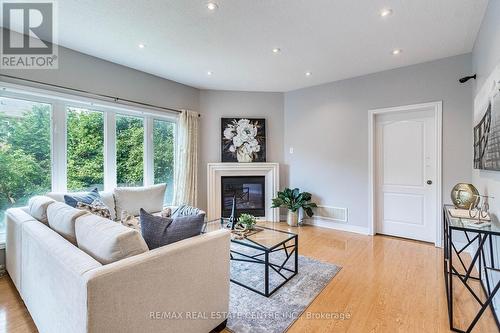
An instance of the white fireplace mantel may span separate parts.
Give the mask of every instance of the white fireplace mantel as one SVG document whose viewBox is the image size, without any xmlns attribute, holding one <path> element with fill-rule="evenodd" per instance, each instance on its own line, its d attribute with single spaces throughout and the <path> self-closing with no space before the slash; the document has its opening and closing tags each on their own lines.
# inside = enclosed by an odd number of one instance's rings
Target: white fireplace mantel
<svg viewBox="0 0 500 333">
<path fill-rule="evenodd" d="M 208 182 L 207 187 L 208 205 L 207 214 L 209 220 L 216 219 L 221 217 L 221 176 L 265 176 L 265 209 L 266 213 L 265 220 L 279 223 L 279 209 L 271 208 L 273 198 L 275 198 L 279 189 L 279 163 L 259 163 L 208 163 L 207 168 L 207 176 Z"/>
</svg>

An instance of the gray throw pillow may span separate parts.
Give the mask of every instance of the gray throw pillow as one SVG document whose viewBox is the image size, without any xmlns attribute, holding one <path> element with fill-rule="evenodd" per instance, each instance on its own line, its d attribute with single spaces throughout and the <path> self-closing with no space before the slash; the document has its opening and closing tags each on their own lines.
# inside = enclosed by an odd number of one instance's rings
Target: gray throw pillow
<svg viewBox="0 0 500 333">
<path fill-rule="evenodd" d="M 142 235 L 150 250 L 201 234 L 204 223 L 205 214 L 201 214 L 190 216 L 174 217 L 176 218 L 168 217 L 165 218 L 147 213 L 144 209 L 140 209 L 140 222 Z"/>
</svg>

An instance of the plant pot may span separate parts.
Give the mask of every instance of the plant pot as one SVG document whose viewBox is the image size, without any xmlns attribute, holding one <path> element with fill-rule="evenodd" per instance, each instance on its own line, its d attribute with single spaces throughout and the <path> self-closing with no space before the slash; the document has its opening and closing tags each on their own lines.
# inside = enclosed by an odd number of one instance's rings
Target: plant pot
<svg viewBox="0 0 500 333">
<path fill-rule="evenodd" d="M 287 221 L 287 223 L 289 226 L 296 227 L 298 226 L 298 213 L 290 210 L 288 210 Z"/>
<path fill-rule="evenodd" d="M 303 208 L 302 207 L 297 211 L 298 213 L 298 223 L 301 227 L 304 223 L 304 217 L 305 213 Z"/>
</svg>

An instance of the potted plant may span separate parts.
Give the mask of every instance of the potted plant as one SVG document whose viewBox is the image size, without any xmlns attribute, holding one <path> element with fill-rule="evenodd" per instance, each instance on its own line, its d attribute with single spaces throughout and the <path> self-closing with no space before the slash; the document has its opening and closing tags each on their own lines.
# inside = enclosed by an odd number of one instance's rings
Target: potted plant
<svg viewBox="0 0 500 333">
<path fill-rule="evenodd" d="M 238 223 L 244 226 L 246 230 L 252 230 L 257 222 L 255 217 L 253 215 L 242 213 L 239 218 Z"/>
<path fill-rule="evenodd" d="M 313 217 L 313 212 L 312 208 L 317 207 L 316 203 L 310 202 L 312 197 L 310 193 L 306 192 L 302 192 L 297 188 L 292 189 L 286 187 L 283 192 L 278 192 L 277 198 L 272 199 L 272 208 L 286 207 L 288 210 L 287 223 L 291 226 L 298 226 L 298 211 L 301 207 L 309 217 Z"/>
</svg>

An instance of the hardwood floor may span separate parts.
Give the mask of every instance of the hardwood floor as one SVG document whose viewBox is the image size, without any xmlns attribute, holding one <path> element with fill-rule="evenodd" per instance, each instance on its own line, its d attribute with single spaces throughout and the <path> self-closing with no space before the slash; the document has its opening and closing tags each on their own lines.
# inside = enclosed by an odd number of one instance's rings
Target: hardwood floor
<svg viewBox="0 0 500 333">
<path fill-rule="evenodd" d="M 21 300 L 14 285 L 9 277 L 6 275 L 0 279 L 0 332 L 19 333 L 38 332 L 24 304 Z"/>
<path fill-rule="evenodd" d="M 299 254 L 342 266 L 342 269 L 326 288 L 312 303 L 288 331 L 290 333 L 326 332 L 449 332 L 448 319 L 442 264 L 443 251 L 430 244 L 384 236 L 371 237 L 310 226 L 289 229 L 284 223 L 279 227 L 299 234 Z M 36 329 L 9 277 L 0 278 L 0 332 L 36 332 Z M 472 298 L 468 297 L 466 289 L 461 288 L 455 299 L 456 325 L 462 327 L 471 320 L 470 309 L 476 311 L 478 306 Z M 489 308 L 473 332 L 498 332 Z M 349 314 L 350 318 L 345 320 L 331 319 L 309 319 L 308 317 L 335 312 Z M 453 285 L 459 286 L 459 281 Z"/>
</svg>

